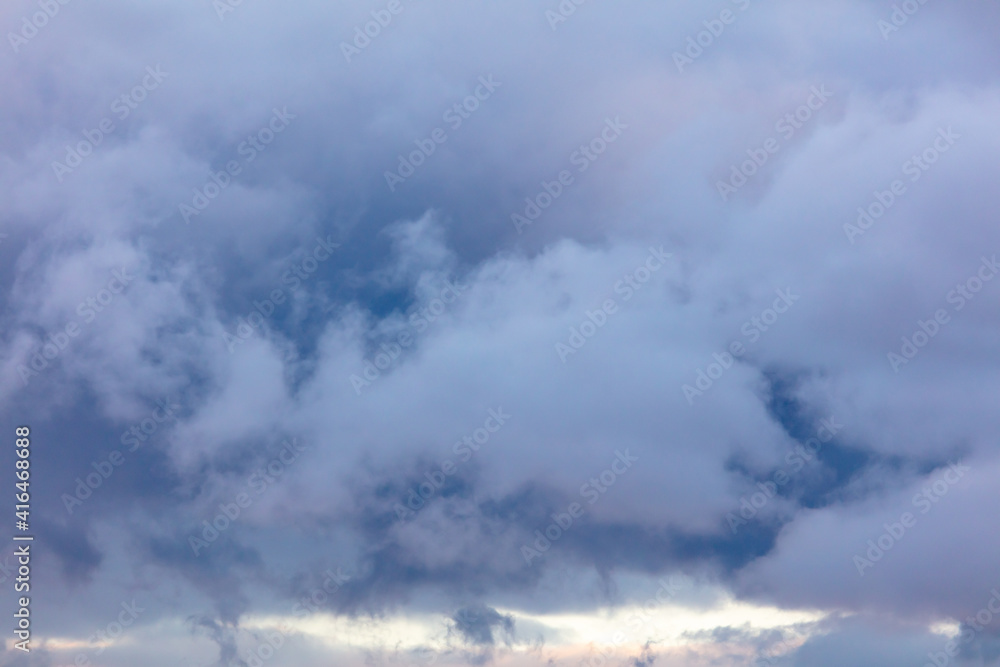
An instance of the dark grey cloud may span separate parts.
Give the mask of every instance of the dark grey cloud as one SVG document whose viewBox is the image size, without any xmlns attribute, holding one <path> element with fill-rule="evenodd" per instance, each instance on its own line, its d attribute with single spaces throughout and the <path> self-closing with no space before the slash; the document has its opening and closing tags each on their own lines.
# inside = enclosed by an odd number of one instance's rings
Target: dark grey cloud
<svg viewBox="0 0 1000 667">
<path fill-rule="evenodd" d="M 491 647 L 497 643 L 498 635 L 513 635 L 515 624 L 514 619 L 508 615 L 502 615 L 494 609 L 483 605 L 470 606 L 457 610 L 452 618 L 456 632 L 467 642 L 473 645 Z"/>
<path fill-rule="evenodd" d="M 0 425 L 30 423 L 37 436 L 35 526 L 45 549 L 37 603 L 49 636 L 85 637 L 137 589 L 154 599 L 142 627 L 192 617 L 231 661 L 243 623 L 287 609 L 339 566 L 354 574 L 322 608 L 336 616 L 365 620 L 408 611 L 453 616 L 456 609 L 479 610 L 478 622 L 454 630 L 469 647 L 490 648 L 514 627 L 506 610 L 584 611 L 643 597 L 621 580 L 687 571 L 754 603 L 894 618 L 897 625 L 846 624 L 808 639 L 791 663 L 899 664 L 932 649 L 931 623 L 974 616 L 998 581 L 989 490 L 995 487 L 995 281 L 958 303 L 950 297 L 1000 250 L 995 214 L 997 5 L 927 3 L 888 33 L 893 8 L 878 2 L 583 3 L 553 29 L 550 2 L 459 6 L 401 0 L 404 9 L 348 62 L 342 48 L 382 5 L 240 4 L 220 17 L 210 2 L 66 4 L 26 42 L 0 50 L 0 138 Z M 290 436 L 306 448 L 202 554 L 193 554 L 187 539 L 242 492 Z M 819 85 L 831 95 L 726 202 L 716 185 L 756 154 Z M 736 531 L 728 518 L 771 481 L 829 418 L 844 426 Z M 918 522 L 862 577 L 852 560 L 907 510 Z M 941 308 L 951 318 L 898 374 L 886 360 Z M 680 72 L 673 56 L 726 8 L 737 17 Z M 857 239 L 843 231 L 897 179 L 906 191 Z M 971 470 L 923 515 L 913 499 L 959 461 Z M 521 553 L 576 502 L 584 511 L 531 563 Z M 393 189 L 385 179 L 440 127 L 448 137 Z M 683 392 L 736 341 L 746 348 L 690 403 Z M 70 513 L 65 500 L 116 451 L 125 459 Z M 943 132 L 959 137 L 913 180 L 905 168 Z M 0 8 L 0 25 L 17 34 L 39 6 L 26 0 Z M 643 266 L 651 246 L 673 255 L 640 289 L 622 287 Z M 603 593 L 566 585 L 547 599 L 539 593 L 565 572 L 592 573 Z M 53 168 L 107 120 L 114 125 L 68 173 Z M 467 443 L 496 408 L 512 415 L 475 453 Z M 451 111 L 485 80 L 497 85 L 459 125 Z M 596 331 L 564 364 L 556 351 L 588 322 Z M 962 657 L 995 660 L 993 635 L 985 633 Z M 436 487 L 409 517 L 396 510 L 424 482 Z M 722 628 L 702 641 L 745 644 L 761 637 Z M 634 467 L 601 484 L 619 450 L 638 458 Z M 768 321 L 776 289 L 800 295 L 791 308 Z M 179 406 L 169 421 L 152 418 L 162 399 Z M 632 664 L 665 660 L 652 643 Z M 310 269 L 316 245 L 337 246 Z M 624 128 L 614 142 L 600 137 L 609 124 Z M 609 298 L 618 308 L 604 320 L 596 312 Z M 445 304 L 445 284 L 466 286 Z M 538 212 L 520 231 L 511 218 Z M 133 452 L 126 433 L 145 434 Z"/>
</svg>

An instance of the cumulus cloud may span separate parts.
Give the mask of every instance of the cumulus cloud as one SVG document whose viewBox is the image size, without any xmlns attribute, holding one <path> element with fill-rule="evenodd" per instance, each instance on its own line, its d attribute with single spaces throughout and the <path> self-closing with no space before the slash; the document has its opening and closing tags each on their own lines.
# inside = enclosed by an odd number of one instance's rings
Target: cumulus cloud
<svg viewBox="0 0 1000 667">
<path fill-rule="evenodd" d="M 709 5 L 532 3 L 456 6 L 426 1 L 341 6 L 119 1 L 96 7 L 25 2 L 0 8 L 8 48 L 0 59 L 1 107 L 0 410 L 7 426 L 30 424 L 35 437 L 33 513 L 40 545 L 35 613 L 47 643 L 30 664 L 72 660 L 125 602 L 141 591 L 149 610 L 107 654 L 108 664 L 128 664 L 131 635 L 177 640 L 169 659 L 246 660 L 241 632 L 255 623 L 295 625 L 276 661 L 359 663 L 405 653 L 533 665 L 586 653 L 595 638 L 572 635 L 574 623 L 648 600 L 664 576 L 683 572 L 701 582 L 687 609 L 719 608 L 721 591 L 758 610 L 759 624 L 722 623 L 675 635 L 652 629 L 613 644 L 615 659 L 638 666 L 740 660 L 794 635 L 779 657 L 785 664 L 916 664 L 971 627 L 954 660 L 996 660 L 994 620 L 977 619 L 999 584 L 990 494 L 998 478 L 995 334 L 1000 242 L 995 216 L 997 7 L 986 5 L 722 1 Z M 772 610 L 825 615 L 785 637 Z M 331 592 L 326 571 L 352 572 Z M 350 637 L 324 642 L 332 628 L 351 627 Z"/>
</svg>

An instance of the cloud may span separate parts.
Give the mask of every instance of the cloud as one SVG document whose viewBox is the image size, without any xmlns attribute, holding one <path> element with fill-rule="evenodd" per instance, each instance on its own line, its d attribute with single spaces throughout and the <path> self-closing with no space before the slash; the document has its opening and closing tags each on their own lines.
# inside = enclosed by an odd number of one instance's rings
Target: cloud
<svg viewBox="0 0 1000 667">
<path fill-rule="evenodd" d="M 509 615 L 502 615 L 494 609 L 483 605 L 461 608 L 451 617 L 454 622 L 454 628 L 465 641 L 476 646 L 493 647 L 496 643 L 494 630 L 505 635 L 513 635 L 514 629 L 514 619 Z"/>
<path fill-rule="evenodd" d="M 0 210 L 0 412 L 6 425 L 29 423 L 36 434 L 34 518 L 49 574 L 36 599 L 59 637 L 88 637 L 93 618 L 139 588 L 158 601 L 140 626 L 196 618 L 228 661 L 249 615 L 287 616 L 303 588 L 331 567 L 355 571 L 323 612 L 348 619 L 440 618 L 474 659 L 544 660 L 505 654 L 519 612 L 592 614 L 650 597 L 636 584 L 681 571 L 754 604 L 820 611 L 834 618 L 781 660 L 897 664 L 936 650 L 938 623 L 969 623 L 998 585 L 990 494 L 997 478 L 995 304 L 997 112 L 995 6 L 926 3 L 903 20 L 879 2 L 743 2 L 617 5 L 515 2 L 494 6 L 402 1 L 386 24 L 387 5 L 241 4 L 220 15 L 211 3 L 114 2 L 98 8 L 68 3 L 0 59 L 1 107 Z M 757 629 L 722 626 L 689 639 L 725 653 L 766 641 Z M 638 667 L 679 659 L 666 638 L 651 632 L 621 654 Z M 448 134 L 405 181 L 390 190 L 384 176 L 440 127 Z M 126 460 L 71 514 L 63 499 L 117 450 Z M 251 500 L 202 554 L 188 543 L 242 493 Z M 159 426 L 132 452 L 124 436 L 173 396 L 178 417 Z M 0 24 L 20 36 L 40 6 L 25 1 L 0 8 Z M 455 127 L 450 112 L 488 78 L 500 85 Z M 447 646 L 427 623 L 406 646 Z M 961 654 L 994 659 L 992 631 Z M 294 464 L 278 460 L 286 439 L 304 446 Z M 951 465 L 969 466 L 959 480 L 940 486 Z"/>
</svg>

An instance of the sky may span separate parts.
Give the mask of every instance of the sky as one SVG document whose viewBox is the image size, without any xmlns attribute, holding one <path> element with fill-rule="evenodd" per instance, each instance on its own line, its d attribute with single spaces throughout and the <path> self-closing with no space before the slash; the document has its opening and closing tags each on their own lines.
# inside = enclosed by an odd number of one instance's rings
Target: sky
<svg viewBox="0 0 1000 667">
<path fill-rule="evenodd" d="M 6 508 L 0 515 L 0 535 L 31 534 L 29 652 L 16 645 L 18 542 L 0 546 L 0 608 L 8 619 L 0 663 L 5 667 L 306 667 L 338 666 L 667 667 L 986 666 L 1000 664 L 1000 546 L 995 492 L 1000 482 L 998 207 L 1000 4 L 990 0 L 716 0 L 675 3 L 589 0 L 266 2 L 259 0 L 9 0 L 0 14 L 0 422 Z M 15 527 L 15 440 L 20 426 L 30 430 L 30 528 Z"/>
</svg>

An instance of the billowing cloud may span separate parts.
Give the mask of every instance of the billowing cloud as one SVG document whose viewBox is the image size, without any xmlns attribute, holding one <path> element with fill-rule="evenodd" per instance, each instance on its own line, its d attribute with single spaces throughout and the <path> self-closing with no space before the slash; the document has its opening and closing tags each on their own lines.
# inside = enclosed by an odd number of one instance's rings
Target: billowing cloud
<svg viewBox="0 0 1000 667">
<path fill-rule="evenodd" d="M 995 4 L 722 1 L 706 4 L 563 2 L 455 6 L 429 0 L 283 6 L 231 1 L 85 4 L 20 0 L 0 8 L 7 45 L 0 59 L 0 197 L 0 412 L 6 431 L 31 426 L 34 651 L 25 656 L 8 641 L 2 664 L 322 664 L 545 663 L 698 664 L 994 664 L 1000 580 L 991 493 L 998 480 L 995 341 L 1000 244 L 994 186 L 998 151 Z M 11 581 L 16 561 L 0 550 L 0 579 Z"/>
</svg>

